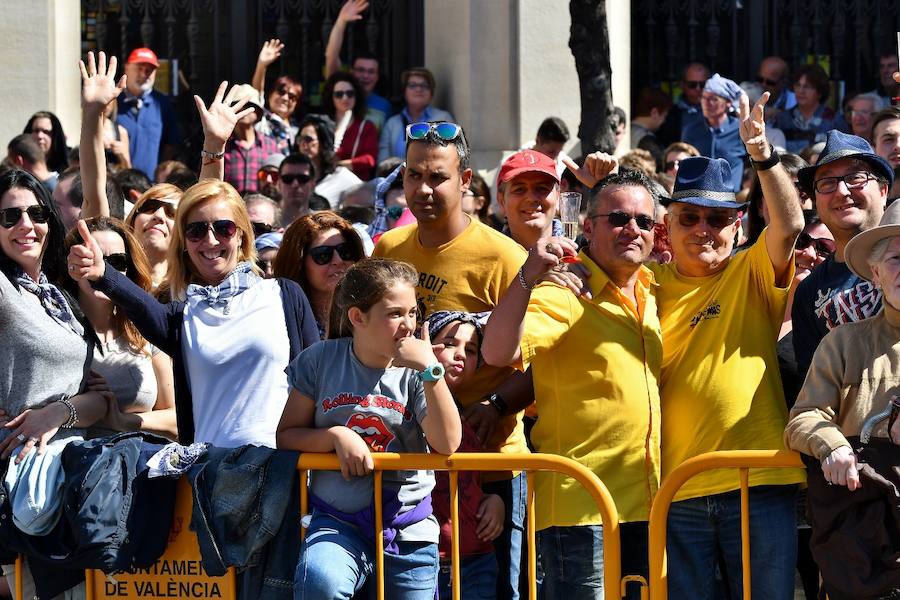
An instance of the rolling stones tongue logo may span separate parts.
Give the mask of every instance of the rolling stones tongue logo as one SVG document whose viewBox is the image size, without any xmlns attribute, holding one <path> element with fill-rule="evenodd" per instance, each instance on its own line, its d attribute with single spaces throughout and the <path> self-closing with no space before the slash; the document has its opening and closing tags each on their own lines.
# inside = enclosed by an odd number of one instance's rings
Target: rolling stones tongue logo
<svg viewBox="0 0 900 600">
<path fill-rule="evenodd" d="M 354 413 L 346 423 L 346 427 L 358 433 L 370 447 L 373 451 L 380 452 L 386 451 L 387 447 L 395 438 L 394 434 L 389 430 L 381 418 L 376 415 L 367 415 Z"/>
</svg>

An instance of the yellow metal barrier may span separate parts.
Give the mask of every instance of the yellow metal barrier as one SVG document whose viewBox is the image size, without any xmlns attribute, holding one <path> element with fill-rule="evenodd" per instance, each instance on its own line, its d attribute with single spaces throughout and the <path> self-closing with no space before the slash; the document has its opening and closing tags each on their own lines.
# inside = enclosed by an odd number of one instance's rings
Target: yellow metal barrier
<svg viewBox="0 0 900 600">
<path fill-rule="evenodd" d="M 551 471 L 568 475 L 580 483 L 590 493 L 597 503 L 603 523 L 604 569 L 604 587 L 606 600 L 620 599 L 621 553 L 617 509 L 607 489 L 594 473 L 575 461 L 560 456 L 540 454 L 461 453 L 448 456 L 428 454 L 373 453 L 374 465 L 374 487 L 376 518 L 376 539 L 377 600 L 384 600 L 381 483 L 383 470 L 423 470 L 450 471 L 450 505 L 452 525 L 452 565 L 453 599 L 459 600 L 460 593 L 457 475 L 458 471 L 526 471 L 528 484 L 527 509 L 527 532 L 529 597 L 533 600 L 537 599 L 536 580 L 536 556 L 534 520 L 534 471 Z M 305 482 L 308 470 L 340 470 L 339 462 L 335 454 L 321 454 L 303 453 L 298 462 L 301 480 Z M 308 502 L 306 487 L 301 485 L 301 514 L 307 514 Z"/>
<path fill-rule="evenodd" d="M 649 582 L 650 600 L 667 600 L 666 535 L 667 519 L 670 505 L 676 493 L 687 480 L 704 471 L 726 468 L 740 470 L 742 560 L 743 586 L 743 600 L 750 600 L 751 594 L 749 515 L 749 468 L 803 468 L 799 453 L 783 450 L 778 451 L 748 450 L 744 451 L 724 451 L 708 453 L 689 459 L 679 466 L 662 482 L 651 508 L 649 527 Z"/>
</svg>

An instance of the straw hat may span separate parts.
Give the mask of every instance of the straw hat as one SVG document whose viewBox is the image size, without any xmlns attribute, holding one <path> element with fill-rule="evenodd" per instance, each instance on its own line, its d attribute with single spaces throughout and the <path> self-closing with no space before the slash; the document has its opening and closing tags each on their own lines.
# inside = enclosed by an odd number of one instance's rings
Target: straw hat
<svg viewBox="0 0 900 600">
<path fill-rule="evenodd" d="M 874 246 L 880 241 L 900 235 L 900 201 L 895 201 L 885 211 L 879 225 L 858 234 L 850 240 L 845 249 L 845 260 L 851 271 L 868 281 L 872 281 L 873 277 L 868 260 Z"/>
</svg>

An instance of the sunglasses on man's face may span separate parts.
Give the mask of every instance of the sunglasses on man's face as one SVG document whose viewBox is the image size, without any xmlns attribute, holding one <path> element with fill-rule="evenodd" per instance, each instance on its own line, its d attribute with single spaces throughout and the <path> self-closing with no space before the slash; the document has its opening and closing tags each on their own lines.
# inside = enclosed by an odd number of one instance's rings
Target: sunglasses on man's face
<svg viewBox="0 0 900 600">
<path fill-rule="evenodd" d="M 348 99 L 355 99 L 355 90 L 347 90 L 345 91 L 341 90 L 339 91 L 337 90 L 333 92 L 333 98 L 340 100 L 346 97 Z"/>
<path fill-rule="evenodd" d="M 334 254 L 336 251 L 341 260 L 346 261 L 356 261 L 361 260 L 357 250 L 350 242 L 343 242 L 336 245 L 322 245 L 308 249 L 308 254 L 315 264 L 322 266 L 326 265 L 331 262 Z"/>
<path fill-rule="evenodd" d="M 683 86 L 688 89 L 702 89 L 706 83 L 706 79 L 701 81 L 684 81 Z"/>
<path fill-rule="evenodd" d="M 773 80 L 766 78 L 762 76 L 757 76 L 756 82 L 762 85 L 773 87 L 779 84 L 779 80 Z"/>
<path fill-rule="evenodd" d="M 290 91 L 286 88 L 281 87 L 276 91 L 280 95 L 286 95 L 291 102 L 295 102 L 299 100 L 299 95 Z"/>
<path fill-rule="evenodd" d="M 264 223 L 258 222 L 252 222 L 251 224 L 254 232 L 254 236 L 257 237 L 267 233 L 271 233 L 274 229 L 272 225 Z"/>
<path fill-rule="evenodd" d="M 149 199 L 140 204 L 137 210 L 139 214 L 155 214 L 160 208 L 164 208 L 164 214 L 169 218 L 174 220 L 177 209 L 175 205 L 169 202 L 158 199 Z"/>
<path fill-rule="evenodd" d="M 259 183 L 264 183 L 270 180 L 273 182 L 278 182 L 279 176 L 277 170 L 260 169 L 257 173 L 257 178 Z"/>
<path fill-rule="evenodd" d="M 725 213 L 712 213 L 708 214 L 704 217 L 701 213 L 695 212 L 679 212 L 676 217 L 680 225 L 687 228 L 697 226 L 701 221 L 705 221 L 708 225 L 714 229 L 722 229 L 732 224 L 737 219 L 736 215 Z"/>
<path fill-rule="evenodd" d="M 210 229 L 218 240 L 224 240 L 231 239 L 237 233 L 237 226 L 235 222 L 231 220 L 223 219 L 210 222 L 204 221 L 199 221 L 186 224 L 184 228 L 185 237 L 188 241 L 196 243 L 202 241 L 207 235 L 207 233 Z"/>
<path fill-rule="evenodd" d="M 462 129 L 458 124 L 447 122 L 430 123 L 424 122 L 409 124 L 406 128 L 406 134 L 407 140 L 422 140 L 427 138 L 432 131 L 440 139 L 448 142 L 456 140 L 462 133 Z"/>
<path fill-rule="evenodd" d="M 592 215 L 588 218 L 606 217 L 610 225 L 614 227 L 623 227 L 628 225 L 633 218 L 639 229 L 645 231 L 651 231 L 654 227 L 655 221 L 651 216 L 638 214 L 633 216 L 623 211 L 613 211 L 609 213 L 600 213 Z"/>
<path fill-rule="evenodd" d="M 4 228 L 9 229 L 16 225 L 21 220 L 23 213 L 27 214 L 32 223 L 46 223 L 49 219 L 51 210 L 48 207 L 40 205 L 32 205 L 26 208 L 13 207 L 0 210 L 0 224 Z"/>
<path fill-rule="evenodd" d="M 824 257 L 832 255 L 836 250 L 836 246 L 834 241 L 827 238 L 814 238 L 805 232 L 801 232 L 796 241 L 795 249 L 800 250 L 804 250 L 812 246 L 818 255 Z"/>
<path fill-rule="evenodd" d="M 126 253 L 115 253 L 104 256 L 104 260 L 114 269 L 122 273 L 126 273 L 128 268 L 128 258 Z"/>
<path fill-rule="evenodd" d="M 308 174 L 283 174 L 279 177 L 284 184 L 289 185 L 293 184 L 294 182 L 298 182 L 303 185 L 309 182 L 312 178 L 312 176 Z"/>
</svg>

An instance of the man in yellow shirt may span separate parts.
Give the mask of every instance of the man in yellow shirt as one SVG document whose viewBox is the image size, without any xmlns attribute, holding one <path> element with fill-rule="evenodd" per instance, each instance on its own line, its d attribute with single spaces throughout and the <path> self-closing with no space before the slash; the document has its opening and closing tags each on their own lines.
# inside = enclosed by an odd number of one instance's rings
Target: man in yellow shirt
<svg viewBox="0 0 900 600">
<path fill-rule="evenodd" d="M 674 264 L 650 265 L 658 283 L 657 298 L 664 345 L 660 391 L 662 406 L 662 479 L 685 460 L 712 450 L 781 449 L 786 410 L 777 364 L 775 347 L 793 272 L 793 245 L 804 224 L 797 190 L 765 138 L 763 111 L 768 93 L 750 111 L 746 96 L 741 99 L 741 135 L 757 174 L 770 215 L 770 224 L 750 249 L 731 255 L 744 204 L 734 200 L 728 163 L 720 159 L 692 157 L 680 163 L 666 222 L 674 253 Z M 721 470 L 704 473 L 688 481 L 677 494 L 669 512 L 667 534 L 669 598 L 713 599 L 716 554 L 723 555 L 728 583 L 734 597 L 741 595 L 741 542 L 739 476 L 734 471 Z M 750 542 L 753 597 L 780 600 L 792 599 L 796 549 L 795 500 L 796 486 L 804 477 L 801 470 L 757 469 L 750 472 Z"/>
<path fill-rule="evenodd" d="M 473 173 L 469 165 L 469 150 L 461 126 L 447 122 L 411 123 L 407 128 L 406 166 L 403 175 L 404 194 L 417 223 L 397 228 L 383 234 L 375 248 L 374 256 L 406 261 L 415 266 L 419 273 L 417 298 L 422 318 L 441 310 L 480 312 L 492 310 L 515 277 L 527 254 L 516 242 L 462 212 L 462 194 L 468 187 Z M 526 490 L 525 476 L 508 474 L 483 479 L 484 492 L 500 495 L 507 507 L 507 521 L 502 534 L 494 542 L 498 563 L 498 597 L 518 598 Z M 512 368 L 480 367 L 472 380 L 457 393 L 455 398 L 465 409 L 464 417 L 482 409 L 496 415 L 497 410 L 484 399 L 513 373 Z M 527 452 L 520 412 L 502 418 L 485 446 L 486 450 L 506 453 Z"/>
<path fill-rule="evenodd" d="M 572 458 L 592 470 L 609 487 L 622 521 L 622 573 L 647 575 L 647 524 L 651 502 L 660 482 L 660 412 L 658 386 L 663 354 L 655 296 L 654 274 L 642 265 L 652 249 L 656 200 L 646 177 L 633 171 L 603 179 L 589 206 L 583 232 L 588 244 L 577 256 L 589 275 L 587 283 L 594 295 L 577 295 L 581 283 L 568 279 L 565 286 L 536 282 L 548 278 L 559 282 L 562 256 L 577 252 L 573 242 L 564 238 L 541 238 L 489 320 L 481 352 L 488 363 L 498 365 L 514 364 L 518 369 L 532 368 L 539 419 L 531 434 L 536 450 Z M 544 576 L 542 592 L 553 598 L 603 598 L 603 555 L 601 518 L 594 499 L 573 479 L 557 474 L 538 472 L 536 482 L 537 524 Z M 639 588 L 633 585 L 627 598 L 639 598 Z"/>
</svg>

